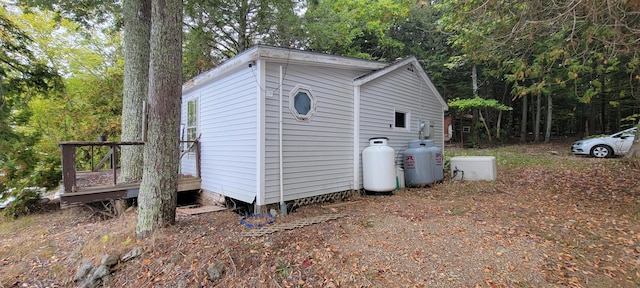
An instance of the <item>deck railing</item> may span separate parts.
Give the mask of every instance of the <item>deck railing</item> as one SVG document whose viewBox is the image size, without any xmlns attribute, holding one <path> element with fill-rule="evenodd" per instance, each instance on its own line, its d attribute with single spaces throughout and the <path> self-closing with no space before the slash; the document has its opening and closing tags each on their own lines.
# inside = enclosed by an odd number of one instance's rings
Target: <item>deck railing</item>
<svg viewBox="0 0 640 288">
<path fill-rule="evenodd" d="M 110 141 L 70 141 L 58 143 L 62 151 L 62 169 L 64 193 L 78 192 L 77 179 L 76 152 L 77 148 L 84 147 L 90 147 L 90 159 L 91 171 L 99 170 L 108 160 L 112 171 L 112 182 L 113 186 L 117 185 L 118 152 L 122 146 L 129 146 L 144 145 L 144 142 L 140 142 L 132 141 L 128 142 Z M 191 151 L 195 152 L 196 168 L 196 177 L 200 178 L 200 146 L 198 140 L 194 141 L 180 141 L 181 144 L 186 143 L 188 147 L 185 151 L 181 153 L 179 161 L 185 155 L 187 151 Z M 102 159 L 99 164 L 94 166 L 95 147 L 109 147 L 108 153 Z"/>
</svg>

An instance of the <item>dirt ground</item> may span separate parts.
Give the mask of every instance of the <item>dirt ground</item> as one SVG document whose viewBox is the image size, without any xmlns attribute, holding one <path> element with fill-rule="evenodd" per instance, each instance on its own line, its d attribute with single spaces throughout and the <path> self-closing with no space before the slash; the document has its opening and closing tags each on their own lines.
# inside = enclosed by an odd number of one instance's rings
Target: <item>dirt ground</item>
<svg viewBox="0 0 640 288">
<path fill-rule="evenodd" d="M 104 287 L 639 287 L 640 282 L 640 192 L 638 181 L 640 171 L 620 159 L 595 159 L 575 157 L 566 153 L 566 146 L 540 145 L 511 147 L 506 153 L 525 153 L 541 163 L 507 163 L 498 155 L 498 179 L 494 181 L 449 181 L 426 188 L 405 189 L 386 196 L 357 195 L 345 202 L 308 205 L 276 219 L 273 225 L 300 221 L 315 216 L 340 213 L 344 215 L 337 219 L 257 237 L 243 236 L 243 232 L 256 230 L 240 224 L 241 216 L 228 210 L 197 215 L 178 214 L 177 224 L 144 241 L 135 239 L 135 209 L 116 219 L 102 220 L 95 213 L 83 208 L 66 209 L 24 217 L 0 225 L 0 287 L 77 287 L 72 278 L 84 258 L 98 263 L 103 254 L 123 254 L 137 246 L 143 247 L 144 255 L 121 265 L 103 283 Z M 224 267 L 222 277 L 211 281 L 206 268 L 216 264 Z"/>
</svg>

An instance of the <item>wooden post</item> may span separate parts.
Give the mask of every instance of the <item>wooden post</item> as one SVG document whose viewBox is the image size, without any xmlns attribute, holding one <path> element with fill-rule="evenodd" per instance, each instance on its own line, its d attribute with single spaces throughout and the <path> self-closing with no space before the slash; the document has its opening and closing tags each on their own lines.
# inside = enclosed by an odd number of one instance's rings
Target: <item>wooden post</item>
<svg viewBox="0 0 640 288">
<path fill-rule="evenodd" d="M 116 150 L 117 145 L 116 144 L 112 144 L 111 146 L 110 144 L 111 149 L 112 159 L 111 163 L 113 172 L 113 185 L 115 186 L 117 183 L 117 148 Z"/>
<path fill-rule="evenodd" d="M 200 161 L 201 163 L 200 150 L 200 144 L 198 140 L 195 140 L 194 144 L 195 148 L 196 156 L 196 177 L 199 178 L 200 178 L 201 174 L 201 166 Z"/>
<path fill-rule="evenodd" d="M 64 192 L 75 192 L 76 188 L 76 177 L 75 154 L 75 145 L 69 145 L 61 144 L 62 154 L 62 160 L 63 180 Z"/>
<path fill-rule="evenodd" d="M 114 213 L 117 216 L 122 216 L 128 207 L 128 205 L 127 200 L 123 199 L 116 199 L 111 203 L 113 203 Z"/>
<path fill-rule="evenodd" d="M 91 146 L 91 159 L 90 157 L 91 165 L 91 169 L 93 172 L 94 168 L 94 146 Z"/>
</svg>

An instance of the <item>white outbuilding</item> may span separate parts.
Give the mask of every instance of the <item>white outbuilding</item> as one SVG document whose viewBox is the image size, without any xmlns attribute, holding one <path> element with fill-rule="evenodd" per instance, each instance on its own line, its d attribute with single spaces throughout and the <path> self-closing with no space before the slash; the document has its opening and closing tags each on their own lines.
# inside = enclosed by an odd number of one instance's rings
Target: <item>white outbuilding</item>
<svg viewBox="0 0 640 288">
<path fill-rule="evenodd" d="M 415 57 L 410 57 L 389 63 L 283 48 L 258 45 L 251 48 L 211 70 L 203 73 L 185 83 L 182 90 L 181 140 L 199 140 L 201 189 L 204 194 L 218 194 L 247 203 L 253 203 L 258 210 L 266 205 L 362 189 L 362 150 L 369 145 L 369 137 L 387 137 L 389 146 L 397 152 L 397 163 L 401 165 L 403 151 L 410 141 L 422 136 L 434 140 L 437 147 L 444 148 L 443 126 L 444 112 L 449 108 Z M 195 152 L 185 151 L 186 155 L 181 160 L 181 173 L 197 175 Z M 420 129 L 425 124 L 428 129 Z"/>
</svg>

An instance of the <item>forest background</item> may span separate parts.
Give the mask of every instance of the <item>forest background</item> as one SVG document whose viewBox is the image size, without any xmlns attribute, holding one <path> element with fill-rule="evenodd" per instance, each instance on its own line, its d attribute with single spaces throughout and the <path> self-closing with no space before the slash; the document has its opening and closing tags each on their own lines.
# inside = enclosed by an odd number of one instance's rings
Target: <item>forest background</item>
<svg viewBox="0 0 640 288">
<path fill-rule="evenodd" d="M 453 119 L 469 118 L 475 129 L 473 137 L 465 140 L 473 144 L 515 141 L 550 141 L 554 137 L 580 138 L 591 135 L 612 133 L 636 124 L 640 115 L 640 0 L 590 1 L 571 0 L 561 1 L 535 0 L 519 3 L 496 0 L 471 1 L 359 0 L 208 0 L 204 1 L 184 0 L 183 79 L 187 80 L 219 64 L 256 44 L 262 44 L 386 61 L 415 55 L 442 95 L 450 103 Z M 59 141 L 92 140 L 104 135 L 113 140 L 120 139 L 123 98 L 124 53 L 122 43 L 123 13 L 122 1 L 10 1 L 0 0 L 0 191 L 31 191 L 27 187 L 55 188 L 61 177 Z M 78 155 L 79 164 L 86 158 L 90 155 Z"/>
</svg>

